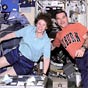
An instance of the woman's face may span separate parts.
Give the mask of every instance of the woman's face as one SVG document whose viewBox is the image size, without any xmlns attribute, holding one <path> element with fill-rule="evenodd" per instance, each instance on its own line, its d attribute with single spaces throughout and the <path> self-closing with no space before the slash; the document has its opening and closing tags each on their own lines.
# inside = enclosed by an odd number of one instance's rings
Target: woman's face
<svg viewBox="0 0 88 88">
<path fill-rule="evenodd" d="M 43 33 L 47 28 L 47 23 L 42 19 L 38 21 L 36 25 L 37 27 L 37 32 L 39 33 Z"/>
</svg>

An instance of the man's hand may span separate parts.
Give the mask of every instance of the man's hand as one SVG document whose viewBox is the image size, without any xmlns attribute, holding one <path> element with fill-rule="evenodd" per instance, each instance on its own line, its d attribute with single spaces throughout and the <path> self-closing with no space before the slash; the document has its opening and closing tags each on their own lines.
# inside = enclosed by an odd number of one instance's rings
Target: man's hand
<svg viewBox="0 0 88 88">
<path fill-rule="evenodd" d="M 51 50 L 53 51 L 56 47 L 52 45 L 54 44 L 51 43 Z"/>
<path fill-rule="evenodd" d="M 80 49 L 76 51 L 75 56 L 76 57 L 83 57 L 83 56 L 85 52 L 85 48 L 83 47 L 80 48 Z"/>
</svg>

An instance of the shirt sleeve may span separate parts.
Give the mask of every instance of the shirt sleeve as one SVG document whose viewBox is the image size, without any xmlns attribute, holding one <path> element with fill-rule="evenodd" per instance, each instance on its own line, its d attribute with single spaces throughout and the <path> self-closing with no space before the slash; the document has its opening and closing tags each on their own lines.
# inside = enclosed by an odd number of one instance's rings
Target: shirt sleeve
<svg viewBox="0 0 88 88">
<path fill-rule="evenodd" d="M 55 47 L 59 47 L 60 46 L 60 42 L 59 38 L 60 36 L 59 35 L 59 31 L 56 35 L 55 40 L 54 38 L 53 44 Z"/>
<path fill-rule="evenodd" d="M 30 25 L 28 26 L 27 26 L 17 31 L 15 31 L 16 37 L 23 37 L 25 34 L 26 36 L 27 30 L 29 34 L 31 32 L 32 26 Z"/>
<path fill-rule="evenodd" d="M 87 28 L 85 26 L 79 23 L 78 24 L 79 29 L 81 29 L 79 30 L 81 35 L 84 36 L 84 34 L 86 34 L 88 32 Z M 80 30 L 81 30 L 81 31 Z"/>
</svg>

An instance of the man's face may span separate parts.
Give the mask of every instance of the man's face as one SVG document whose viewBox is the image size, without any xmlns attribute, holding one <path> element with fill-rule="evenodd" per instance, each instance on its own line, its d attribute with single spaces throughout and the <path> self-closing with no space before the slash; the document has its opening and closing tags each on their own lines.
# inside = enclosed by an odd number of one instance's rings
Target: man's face
<svg viewBox="0 0 88 88">
<path fill-rule="evenodd" d="M 66 15 L 64 14 L 66 13 L 61 12 L 63 13 L 56 14 L 56 21 L 58 25 L 62 28 L 66 27 L 68 24 L 68 19 Z"/>
</svg>

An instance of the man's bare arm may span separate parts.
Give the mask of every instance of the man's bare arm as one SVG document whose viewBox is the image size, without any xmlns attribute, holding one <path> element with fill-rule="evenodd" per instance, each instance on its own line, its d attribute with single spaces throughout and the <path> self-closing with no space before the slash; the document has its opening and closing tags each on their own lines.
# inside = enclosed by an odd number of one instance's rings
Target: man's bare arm
<svg viewBox="0 0 88 88">
<path fill-rule="evenodd" d="M 88 31 L 83 37 L 85 40 L 83 45 L 82 46 L 83 48 L 88 49 Z"/>
<path fill-rule="evenodd" d="M 88 49 L 88 32 L 82 37 L 85 39 L 83 44 L 81 48 L 76 51 L 75 56 L 76 57 L 82 57 L 84 54 L 86 49 Z"/>
</svg>

